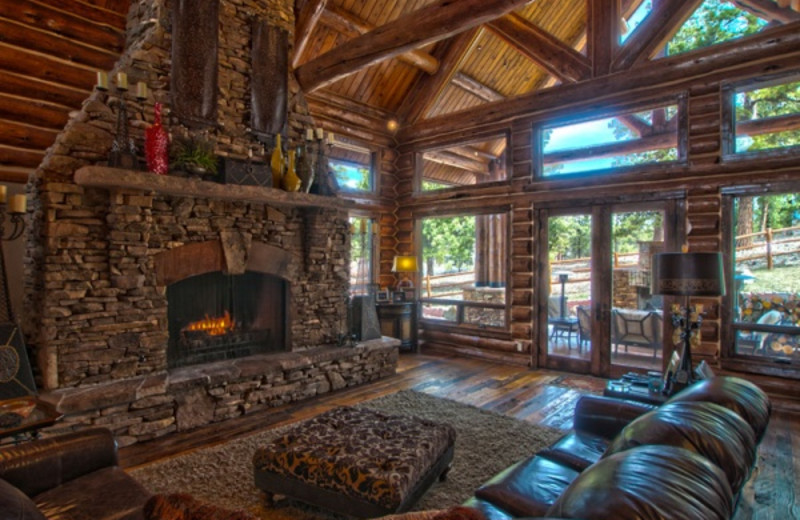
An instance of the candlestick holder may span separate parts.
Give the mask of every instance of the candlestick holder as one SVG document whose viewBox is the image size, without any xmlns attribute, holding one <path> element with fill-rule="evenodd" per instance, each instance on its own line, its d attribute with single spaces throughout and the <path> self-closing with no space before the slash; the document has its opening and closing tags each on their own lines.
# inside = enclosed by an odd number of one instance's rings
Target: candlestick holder
<svg viewBox="0 0 800 520">
<path fill-rule="evenodd" d="M 108 161 L 108 165 L 112 167 L 135 170 L 139 169 L 139 162 L 137 150 L 134 141 L 130 138 L 128 130 L 128 107 L 125 98 L 125 94 L 128 90 L 128 83 L 127 74 L 120 72 L 117 76 L 117 83 L 116 87 L 117 99 L 108 104 L 117 110 L 117 117 L 115 125 L 115 133 Z M 97 90 L 105 93 L 109 90 L 107 73 L 98 72 Z M 141 104 L 147 97 L 147 88 L 145 82 L 138 82 L 136 93 L 136 98 Z M 142 112 L 142 120 L 145 117 Z"/>
</svg>

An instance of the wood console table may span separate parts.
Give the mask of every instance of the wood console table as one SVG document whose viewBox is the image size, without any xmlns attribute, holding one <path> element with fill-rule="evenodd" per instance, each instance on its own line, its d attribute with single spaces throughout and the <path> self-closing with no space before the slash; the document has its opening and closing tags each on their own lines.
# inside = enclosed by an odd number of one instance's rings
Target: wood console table
<svg viewBox="0 0 800 520">
<path fill-rule="evenodd" d="M 382 335 L 397 338 L 401 341 L 400 349 L 408 349 L 414 352 L 418 352 L 418 343 L 417 336 L 418 334 L 417 303 L 412 301 L 404 301 L 406 302 L 383 303 L 377 304 L 377 311 Z"/>
<path fill-rule="evenodd" d="M 7 424 L 0 425 L 0 440 L 11 436 L 15 442 L 24 438 L 36 438 L 40 429 L 54 424 L 62 416 L 52 404 L 31 396 L 11 399 L 0 401 L 0 418 L 17 418 L 17 421 L 11 421 Z"/>
</svg>

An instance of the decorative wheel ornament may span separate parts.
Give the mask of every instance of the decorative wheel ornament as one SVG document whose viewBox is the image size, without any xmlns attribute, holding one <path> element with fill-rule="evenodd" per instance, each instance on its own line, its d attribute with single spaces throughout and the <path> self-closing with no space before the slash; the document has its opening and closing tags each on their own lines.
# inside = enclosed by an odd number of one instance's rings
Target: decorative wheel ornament
<svg viewBox="0 0 800 520">
<path fill-rule="evenodd" d="M 0 383 L 8 383 L 14 380 L 18 373 L 20 366 L 20 358 L 15 348 L 8 345 L 2 345 L 0 348 Z"/>
</svg>

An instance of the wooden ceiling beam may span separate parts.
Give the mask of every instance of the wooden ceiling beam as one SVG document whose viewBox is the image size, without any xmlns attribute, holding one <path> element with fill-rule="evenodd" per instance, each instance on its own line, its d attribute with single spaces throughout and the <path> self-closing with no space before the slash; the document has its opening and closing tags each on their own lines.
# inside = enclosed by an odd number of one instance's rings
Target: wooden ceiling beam
<svg viewBox="0 0 800 520">
<path fill-rule="evenodd" d="M 771 22 L 786 23 L 790 23 L 800 20 L 800 13 L 792 9 L 789 5 L 783 6 L 776 3 L 772 0 L 726 0 L 742 9 L 758 17 Z"/>
<path fill-rule="evenodd" d="M 487 23 L 487 27 L 511 46 L 535 62 L 549 73 L 554 75 L 563 81 L 577 81 L 589 77 L 591 73 L 591 67 L 588 59 L 553 36 L 515 13 L 512 13 Z"/>
<path fill-rule="evenodd" d="M 653 133 L 653 127 L 634 115 L 630 114 L 620 116 L 616 118 L 639 137 L 649 135 Z"/>
<path fill-rule="evenodd" d="M 362 36 L 353 39 L 301 66 L 295 71 L 298 82 L 304 92 L 309 92 L 320 88 L 381 61 L 395 57 L 406 52 L 449 37 L 504 15 L 525 4 L 531 0 L 458 0 L 438 0 L 427 6 L 405 15 Z"/>
<path fill-rule="evenodd" d="M 296 15 L 295 32 L 295 43 L 293 51 L 292 67 L 297 68 L 303 54 L 313 31 L 325 10 L 328 0 L 308 0 Z"/>
<path fill-rule="evenodd" d="M 628 69 L 647 60 L 672 37 L 704 0 L 671 0 L 654 2 L 652 11 L 644 19 L 623 45 L 613 62 L 611 67 L 612 71 L 619 71 Z"/>
<path fill-rule="evenodd" d="M 505 99 L 505 96 L 484 84 L 462 72 L 457 72 L 452 79 L 452 84 L 459 87 L 486 102 L 491 102 Z"/>
<path fill-rule="evenodd" d="M 441 97 L 442 93 L 460 66 L 469 49 L 473 46 L 480 31 L 477 27 L 459 34 L 453 38 L 439 45 L 436 51 L 440 62 L 440 67 L 436 74 L 429 76 L 421 76 L 416 83 L 397 111 L 397 116 L 402 125 L 413 124 L 420 120 L 432 104 Z"/>
<path fill-rule="evenodd" d="M 322 15 L 322 22 L 343 34 L 351 38 L 360 36 L 366 34 L 375 28 L 348 11 L 334 5 L 329 5 Z M 420 69 L 429 74 L 433 74 L 439 69 L 439 61 L 429 53 L 419 50 L 414 50 L 397 56 L 397 59 Z"/>
<path fill-rule="evenodd" d="M 619 29 L 621 21 L 620 13 L 621 9 L 620 0 L 587 0 L 587 54 L 591 64 L 593 77 L 603 76 L 610 72 L 613 58 L 619 47 Z"/>
</svg>

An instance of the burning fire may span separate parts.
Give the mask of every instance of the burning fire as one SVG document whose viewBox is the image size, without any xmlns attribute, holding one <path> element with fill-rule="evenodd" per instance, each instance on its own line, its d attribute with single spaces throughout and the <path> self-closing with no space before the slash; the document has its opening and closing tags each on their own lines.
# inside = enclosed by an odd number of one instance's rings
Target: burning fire
<svg viewBox="0 0 800 520">
<path fill-rule="evenodd" d="M 193 322 L 186 326 L 184 330 L 191 331 L 202 331 L 211 336 L 218 336 L 223 335 L 234 330 L 235 326 L 227 309 L 222 317 L 215 317 L 213 318 L 206 315 L 204 319 L 194 322 Z"/>
</svg>

